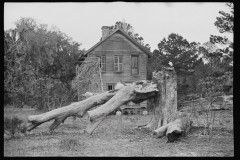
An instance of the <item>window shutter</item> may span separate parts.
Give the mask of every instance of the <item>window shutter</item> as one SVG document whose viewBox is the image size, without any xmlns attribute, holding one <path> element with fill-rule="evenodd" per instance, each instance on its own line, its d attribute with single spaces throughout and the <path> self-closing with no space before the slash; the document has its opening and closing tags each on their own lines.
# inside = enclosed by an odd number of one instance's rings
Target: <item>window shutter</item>
<svg viewBox="0 0 240 160">
<path fill-rule="evenodd" d="M 119 65 L 119 71 L 122 71 L 123 69 L 122 63 L 120 64 Z"/>
<path fill-rule="evenodd" d="M 131 73 L 134 75 L 138 75 L 139 73 L 139 63 L 138 65 L 139 61 L 138 63 L 139 59 L 139 56 L 131 56 Z"/>
<path fill-rule="evenodd" d="M 100 66 L 102 70 L 102 71 L 106 71 L 106 56 L 105 55 L 103 56 L 98 56 L 96 57 L 100 58 Z"/>
</svg>

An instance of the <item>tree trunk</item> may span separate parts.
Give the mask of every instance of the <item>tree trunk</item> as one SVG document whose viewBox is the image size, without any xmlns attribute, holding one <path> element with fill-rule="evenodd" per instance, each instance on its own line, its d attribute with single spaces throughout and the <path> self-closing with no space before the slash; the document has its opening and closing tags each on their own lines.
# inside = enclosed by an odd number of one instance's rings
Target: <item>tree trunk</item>
<svg viewBox="0 0 240 160">
<path fill-rule="evenodd" d="M 67 117 L 74 116 L 82 117 L 87 110 L 91 123 L 86 129 L 87 133 L 91 134 L 101 121 L 110 113 L 122 105 L 131 101 L 135 103 L 140 103 L 144 101 L 157 95 L 157 85 L 152 83 L 151 81 L 147 81 L 143 80 L 143 81 L 134 82 L 131 86 L 126 86 L 122 85 L 122 86 L 111 91 L 106 92 L 92 96 L 82 101 L 70 104 L 70 105 L 63 107 L 38 115 L 34 115 L 28 116 L 27 131 L 30 131 L 38 126 L 43 123 L 51 120 L 55 119 L 54 123 L 50 127 L 50 131 L 52 131 L 63 122 Z M 103 105 L 93 110 L 89 111 L 88 110 L 99 105 Z"/>
<path fill-rule="evenodd" d="M 99 94 L 95 95 L 84 100 L 79 102 L 76 102 L 64 107 L 58 108 L 40 115 L 32 115 L 28 116 L 27 127 L 27 131 L 30 131 L 38 126 L 43 123 L 49 121 L 53 119 L 55 119 L 54 123 L 50 126 L 50 131 L 54 130 L 54 129 L 62 123 L 63 123 L 66 118 L 71 116 L 75 116 L 82 117 L 85 113 L 88 110 L 98 105 L 99 105 L 103 104 L 114 96 L 117 92 L 117 90 L 111 90 L 113 91 L 109 91 Z"/>
<path fill-rule="evenodd" d="M 145 126 L 142 127 L 151 130 L 153 130 L 165 125 L 172 121 L 176 119 L 177 113 L 177 77 L 174 68 L 165 68 L 163 67 L 161 71 L 155 72 L 153 72 L 153 82 L 157 84 L 158 92 L 158 96 L 156 97 L 151 101 L 153 106 L 153 116 L 150 122 Z"/>
</svg>

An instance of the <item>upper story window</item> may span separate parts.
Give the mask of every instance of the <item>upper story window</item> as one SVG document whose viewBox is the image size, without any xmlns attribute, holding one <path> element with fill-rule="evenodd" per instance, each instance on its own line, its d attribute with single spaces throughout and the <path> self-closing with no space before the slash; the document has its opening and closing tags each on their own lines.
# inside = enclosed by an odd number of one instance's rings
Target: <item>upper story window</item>
<svg viewBox="0 0 240 160">
<path fill-rule="evenodd" d="M 117 72 L 123 71 L 123 56 L 114 56 L 114 71 Z"/>
<path fill-rule="evenodd" d="M 131 58 L 131 74 L 134 75 L 138 75 L 139 73 L 139 56 L 137 55 L 132 55 Z"/>
<path fill-rule="evenodd" d="M 104 73 L 106 70 L 106 57 L 104 54 L 103 56 L 99 56 L 100 60 L 100 67 Z"/>
</svg>

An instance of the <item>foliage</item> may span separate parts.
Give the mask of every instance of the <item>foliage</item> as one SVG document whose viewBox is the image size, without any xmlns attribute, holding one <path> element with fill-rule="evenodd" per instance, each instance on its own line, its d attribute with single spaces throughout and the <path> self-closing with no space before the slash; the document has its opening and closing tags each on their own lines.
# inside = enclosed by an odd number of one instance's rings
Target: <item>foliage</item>
<svg viewBox="0 0 240 160">
<path fill-rule="evenodd" d="M 200 48 L 199 46 L 199 52 L 202 56 L 202 58 L 205 62 L 205 64 L 200 64 L 202 65 L 198 66 L 198 72 L 196 76 L 197 79 L 206 78 L 204 77 L 212 76 L 217 77 L 222 75 L 227 72 L 232 72 L 233 67 L 234 66 L 230 65 L 231 59 L 230 57 L 224 55 L 221 51 L 221 50 L 216 47 L 215 44 L 214 44 L 210 42 L 206 42 L 208 43 L 204 43 Z"/>
<path fill-rule="evenodd" d="M 184 100 L 188 94 L 200 91 L 199 90 L 199 86 L 197 84 L 199 79 L 202 79 L 211 76 L 217 77 L 228 71 L 232 71 L 232 67 L 230 64 L 232 60 L 232 52 L 228 50 L 229 54 L 224 54 L 221 49 L 217 48 L 215 44 L 211 42 L 207 42 L 202 45 L 200 43 L 192 42 L 190 43 L 180 35 L 173 33 L 169 35 L 167 39 L 165 37 L 158 45 L 158 50 L 153 50 L 153 56 L 148 61 L 149 66 L 148 67 L 148 79 L 151 79 L 151 73 L 155 70 L 159 70 L 163 66 L 173 66 L 175 69 L 178 76 L 178 99 Z"/>
<path fill-rule="evenodd" d="M 120 28 L 121 29 L 124 31 L 137 42 L 143 46 L 147 49 L 150 50 L 150 48 L 151 48 L 149 44 L 144 44 L 144 41 L 143 37 L 139 36 L 139 35 L 137 32 L 136 34 L 132 25 L 131 27 L 131 25 L 127 23 L 123 20 L 123 22 L 119 21 L 116 22 L 115 25 L 110 27 L 110 34 L 116 30 Z"/>
<path fill-rule="evenodd" d="M 158 45 L 158 51 L 157 49 L 153 51 L 153 56 L 148 61 L 149 66 L 148 67 L 148 79 L 150 79 L 151 75 L 151 73 L 155 70 L 159 70 L 163 66 L 173 66 L 176 71 L 178 78 L 178 82 L 180 82 L 181 77 L 185 79 L 191 79 L 194 75 L 195 70 L 196 66 L 200 64 L 202 61 L 202 59 L 198 59 L 198 48 L 199 44 L 195 42 L 190 43 L 180 35 L 173 33 L 172 33 L 168 36 L 167 40 L 165 37 Z M 185 95 L 193 90 L 194 86 L 191 81 L 190 85 L 188 80 L 187 83 L 178 83 L 178 98 L 180 99 Z"/>
<path fill-rule="evenodd" d="M 197 60 L 196 47 L 197 43 L 195 42 L 190 43 L 180 35 L 173 33 L 171 33 L 168 37 L 168 39 L 163 38 L 163 39 L 158 45 L 158 51 L 155 51 L 155 53 L 159 54 L 159 55 L 162 60 L 162 65 L 167 66 L 172 66 L 175 68 L 177 75 L 179 75 L 186 74 L 184 75 L 191 74 L 194 70 L 194 64 L 198 62 Z"/>
<path fill-rule="evenodd" d="M 217 17 L 217 21 L 213 24 L 216 26 L 220 33 L 234 33 L 234 6 L 233 2 L 229 2 L 225 4 L 231 9 L 230 13 L 227 13 L 223 11 L 219 11 L 219 13 L 223 16 Z M 220 44 L 226 46 L 224 49 L 218 50 L 224 55 L 223 57 L 224 65 L 225 65 L 229 66 L 229 65 L 232 66 L 233 60 L 233 47 L 234 43 L 230 41 L 225 37 L 218 36 L 214 35 L 211 35 L 210 38 L 210 42 L 214 44 Z M 230 71 L 231 69 L 231 67 L 230 67 Z"/>
<path fill-rule="evenodd" d="M 4 32 L 4 97 L 6 103 L 12 103 L 17 100 L 19 103 L 18 105 L 31 102 L 31 106 L 35 105 L 40 109 L 49 109 L 53 106 L 60 106 L 63 104 L 69 103 L 76 100 L 74 96 L 74 92 L 71 88 L 71 82 L 75 74 L 75 63 L 77 62 L 78 58 L 84 51 L 79 49 L 80 44 L 79 44 L 63 33 L 57 28 L 53 27 L 49 30 L 47 25 L 43 24 L 38 24 L 33 18 L 22 18 L 15 23 L 16 28 Z M 52 101 L 59 101 L 57 103 Z"/>
<path fill-rule="evenodd" d="M 224 91 L 225 81 L 231 72 L 231 68 L 229 64 L 230 59 L 225 59 L 225 58 L 220 49 L 217 48 L 215 44 L 211 42 L 207 42 L 202 45 L 198 48 L 199 55 L 201 55 L 202 63 L 200 63 L 196 66 L 195 73 L 195 80 L 197 84 L 195 92 L 198 94 L 193 94 L 193 97 L 204 98 L 205 100 L 201 99 L 199 102 L 201 109 L 202 112 L 204 112 L 205 128 L 203 134 L 204 134 L 208 135 L 209 141 L 213 136 L 213 132 L 212 132 L 215 121 L 216 116 L 215 115 L 214 108 L 216 104 L 217 100 L 218 97 L 224 94 Z M 195 118 L 197 118 L 197 123 L 198 121 L 198 117 L 196 112 L 193 112 Z"/>
<path fill-rule="evenodd" d="M 217 21 L 214 24 L 218 29 L 220 33 L 228 32 L 233 33 L 234 31 L 234 7 L 233 2 L 229 2 L 225 4 L 229 7 L 230 7 L 231 11 L 230 11 L 231 13 L 230 14 L 223 11 L 219 11 L 219 13 L 223 16 L 217 17 Z"/>
<path fill-rule="evenodd" d="M 201 89 L 201 93 L 204 93 L 204 97 L 206 97 L 209 101 L 213 101 L 216 97 L 221 95 L 222 93 L 223 95 L 222 90 L 222 81 L 224 77 L 225 76 L 222 76 L 218 77 L 207 77 L 199 80 L 198 85 L 199 85 Z"/>
<path fill-rule="evenodd" d="M 199 52 L 203 55 L 203 59 L 208 62 L 208 63 L 212 65 L 211 68 L 211 72 L 213 68 L 213 70 L 216 71 L 220 69 L 221 70 L 231 71 L 233 68 L 232 62 L 233 60 L 233 50 L 232 50 L 228 47 L 224 48 L 226 49 L 221 49 L 217 48 L 215 44 L 211 42 L 206 42 L 200 47 L 199 48 Z"/>
<path fill-rule="evenodd" d="M 157 50 L 154 50 L 153 53 L 152 57 L 148 58 L 147 74 L 147 79 L 150 80 L 152 79 L 152 72 L 158 70 L 160 70 L 162 66 L 162 63 L 163 59 L 161 57 L 162 54 Z"/>
<path fill-rule="evenodd" d="M 223 81 L 228 75 L 228 73 L 225 73 L 224 75 L 216 77 L 212 76 L 207 77 L 199 80 L 198 84 L 201 89 L 199 93 L 199 95 L 204 95 L 205 99 L 207 102 L 207 106 L 201 100 L 199 103 L 201 107 L 201 112 L 202 110 L 205 114 L 204 113 L 205 119 L 205 127 L 204 134 L 208 134 L 209 136 L 209 141 L 213 136 L 212 132 L 215 120 L 215 113 L 213 109 L 214 109 L 214 102 L 217 102 L 217 99 L 218 97 L 223 95 Z"/>
<path fill-rule="evenodd" d="M 173 66 L 175 69 L 179 80 L 182 76 L 188 79 L 193 79 L 192 83 L 183 83 L 188 81 L 183 80 L 182 83 L 178 83 L 178 98 L 184 97 L 184 95 L 198 91 L 197 80 L 205 78 L 211 76 L 217 77 L 228 71 L 232 72 L 233 68 L 233 43 L 229 41 L 226 37 L 215 36 L 211 35 L 210 42 L 207 42 L 201 45 L 200 43 L 193 42 L 189 42 L 181 36 L 172 32 L 167 38 L 163 38 L 158 45 L 158 49 L 154 49 L 152 58 L 148 59 L 148 73 L 147 78 L 151 80 L 151 73 L 155 70 L 161 69 L 161 66 Z M 229 3 L 225 4 L 232 9 L 231 13 L 226 13 L 222 11 L 218 12 L 223 16 L 217 18 L 215 24 L 221 33 L 226 32 L 233 33 L 234 28 L 233 19 L 234 21 L 233 12 L 233 3 Z M 219 49 L 215 44 L 217 43 L 223 45 L 228 45 L 223 49 Z"/>
<path fill-rule="evenodd" d="M 15 136 L 15 133 L 20 132 L 20 133 L 24 133 L 26 132 L 26 128 L 23 124 L 22 126 L 23 122 L 24 121 L 20 119 L 16 116 L 15 116 L 11 118 L 5 117 L 4 120 L 4 132 L 10 135 L 11 137 L 11 138 Z"/>
</svg>

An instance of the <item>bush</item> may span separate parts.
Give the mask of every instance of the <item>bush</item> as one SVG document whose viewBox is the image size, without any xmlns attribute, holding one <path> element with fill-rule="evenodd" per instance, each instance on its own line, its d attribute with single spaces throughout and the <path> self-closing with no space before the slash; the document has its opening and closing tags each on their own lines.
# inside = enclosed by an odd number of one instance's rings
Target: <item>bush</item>
<svg viewBox="0 0 240 160">
<path fill-rule="evenodd" d="M 209 135 L 208 140 L 212 139 L 213 135 L 213 128 L 215 121 L 216 116 L 215 115 L 215 111 L 213 111 L 214 107 L 214 102 L 218 101 L 217 99 L 218 97 L 223 95 L 223 80 L 226 76 L 226 74 L 223 75 L 218 77 L 210 76 L 199 80 L 198 85 L 199 86 L 201 90 L 200 94 L 205 95 L 205 100 L 207 101 L 207 105 L 204 104 L 204 101 L 199 101 L 200 107 L 201 105 L 201 110 L 205 113 L 204 115 L 205 123 L 204 136 L 205 134 Z"/>
<path fill-rule="evenodd" d="M 26 133 L 26 127 L 23 122 L 24 122 L 24 121 L 20 119 L 16 116 L 15 116 L 11 118 L 7 117 L 4 118 L 4 132 L 8 134 L 12 137 L 16 136 L 15 135 L 15 133 L 19 132 L 22 133 Z"/>
</svg>

